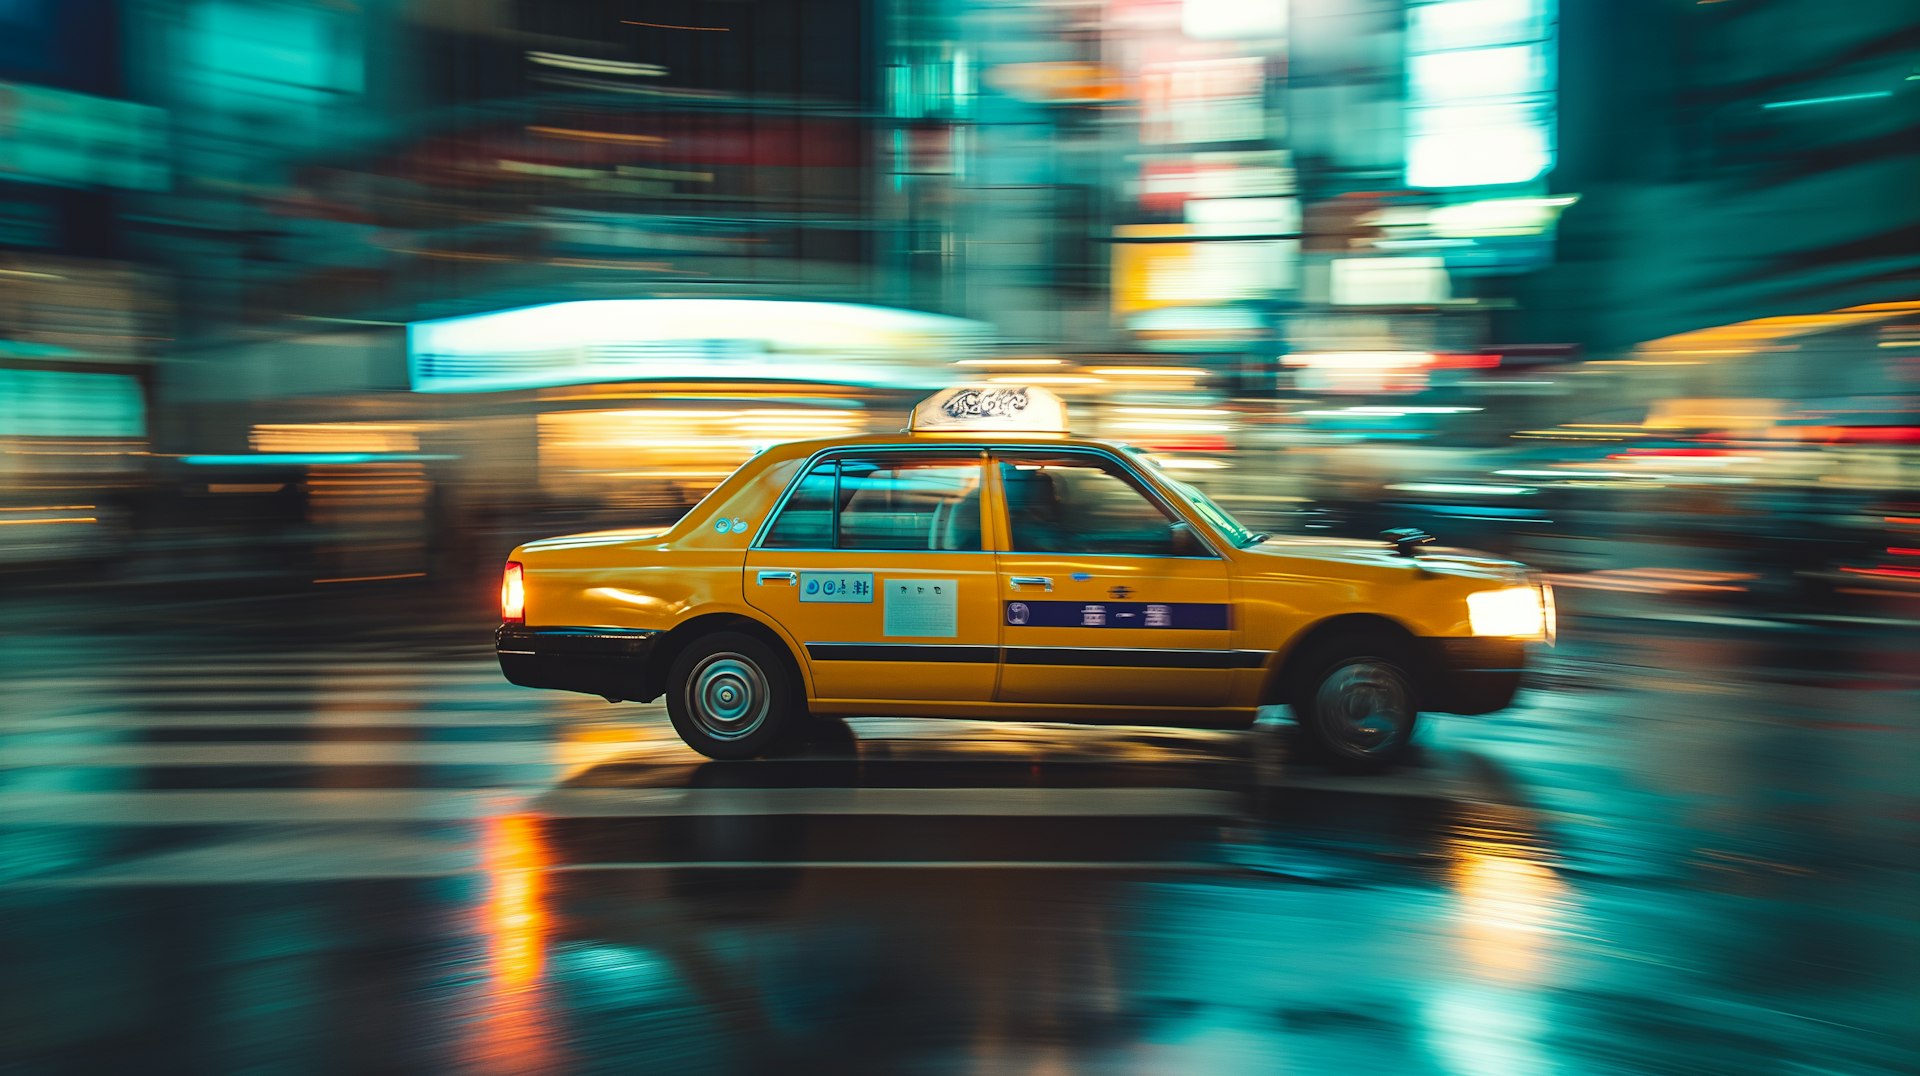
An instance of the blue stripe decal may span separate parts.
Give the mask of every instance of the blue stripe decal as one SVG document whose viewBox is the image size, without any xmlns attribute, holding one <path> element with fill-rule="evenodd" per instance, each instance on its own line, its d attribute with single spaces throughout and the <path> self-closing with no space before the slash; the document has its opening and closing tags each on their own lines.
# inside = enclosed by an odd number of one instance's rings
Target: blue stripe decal
<svg viewBox="0 0 1920 1076">
<path fill-rule="evenodd" d="M 1085 602 L 1048 600 L 1044 601 L 1008 601 L 1004 603 L 1004 622 L 1010 627 L 1036 627 L 1137 628 L 1185 630 L 1227 630 L 1230 624 L 1230 605 L 1223 603 L 1160 603 L 1119 601 Z"/>
</svg>

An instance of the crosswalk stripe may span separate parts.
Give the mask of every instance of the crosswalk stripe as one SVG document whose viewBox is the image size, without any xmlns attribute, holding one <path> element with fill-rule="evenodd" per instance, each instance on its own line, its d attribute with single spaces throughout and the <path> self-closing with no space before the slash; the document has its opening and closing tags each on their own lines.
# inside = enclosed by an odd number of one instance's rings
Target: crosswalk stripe
<svg viewBox="0 0 1920 1076">
<path fill-rule="evenodd" d="M 1273 875 L 1274 871 L 1228 861 L 1146 859 L 1136 860 L 1009 860 L 929 859 L 837 860 L 675 860 L 544 865 L 540 872 L 544 875 L 616 872 L 779 870 L 886 871 L 919 870 L 1192 874 Z M 0 882 L 0 890 L 93 889 L 107 887 L 186 886 L 243 882 L 334 881 L 369 879 L 458 877 L 474 874 L 479 864 L 426 859 L 405 863 L 356 864 L 347 862 L 291 866 L 283 864 L 231 864 L 183 869 L 165 864 L 114 869 L 74 876 L 53 876 Z"/>
<path fill-rule="evenodd" d="M 519 688 L 503 683 L 498 689 L 454 691 L 431 690 L 399 691 L 389 688 L 360 688 L 328 685 L 323 691 L 307 694 L 280 692 L 227 692 L 206 688 L 189 692 L 147 692 L 138 690 L 100 695 L 100 700 L 122 705 L 153 702 L 176 706 L 197 702 L 205 702 L 220 705 L 296 705 L 310 708 L 319 703 L 392 702 L 415 697 L 442 703 L 480 703 L 523 698 L 530 703 L 538 701 L 536 697 Z"/>
<path fill-rule="evenodd" d="M 1231 817 L 1245 808 L 1238 793 L 1199 789 L 1155 788 L 940 788 L 604 789 L 558 789 L 545 792 L 304 789 L 280 791 L 218 790 L 135 792 L 13 792 L 0 797 L 0 825 L 125 826 L 352 822 L 469 821 L 513 813 L 545 818 L 672 818 L 789 815 L 875 815 L 931 817 Z"/>
<path fill-rule="evenodd" d="M 470 727 L 515 727 L 555 725 L 565 717 L 540 710 L 450 711 L 395 709 L 316 713 L 312 709 L 255 712 L 237 711 L 180 712 L 160 714 L 127 714 L 119 707 L 102 712 L 37 716 L 8 720 L 0 726 L 0 737 L 10 732 L 41 732 L 61 730 L 127 730 L 187 728 L 232 729 L 269 728 L 307 728 L 319 731 L 351 730 L 358 727 L 383 728 L 408 727 L 435 729 Z"/>
<path fill-rule="evenodd" d="M 329 672 L 290 669 L 276 670 L 269 674 L 250 674 L 218 673 L 192 669 L 176 669 L 168 671 L 134 674 L 123 684 L 109 685 L 115 689 L 165 689 L 201 685 L 238 686 L 283 686 L 290 682 L 303 684 L 315 681 L 367 683 L 440 684 L 462 684 L 509 686 L 497 669 L 476 671 L 471 673 L 369 672 L 364 670 Z M 94 677 L 45 675 L 9 678 L 5 682 L 9 689 L 55 688 L 96 682 Z"/>
<path fill-rule="evenodd" d="M 286 765 L 335 766 L 386 765 L 577 765 L 652 746 L 651 741 L 576 744 L 538 741 L 490 742 L 325 740 L 302 742 L 265 742 L 10 744 L 0 756 L 0 770 L 36 767 L 112 767 Z"/>
</svg>

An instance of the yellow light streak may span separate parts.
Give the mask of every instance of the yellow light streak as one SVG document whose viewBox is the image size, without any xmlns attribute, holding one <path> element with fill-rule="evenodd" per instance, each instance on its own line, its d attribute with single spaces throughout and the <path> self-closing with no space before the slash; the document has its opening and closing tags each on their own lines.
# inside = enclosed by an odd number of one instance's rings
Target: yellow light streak
<svg viewBox="0 0 1920 1076">
<path fill-rule="evenodd" d="M 621 20 L 622 24 L 652 28 L 690 31 L 711 32 L 730 32 L 731 28 L 714 26 L 701 26 L 657 23 L 638 20 Z"/>
<path fill-rule="evenodd" d="M 654 135 L 634 134 L 556 127 L 544 125 L 529 125 L 526 129 L 532 133 L 570 140 L 625 144 L 664 144 L 668 142 L 667 138 Z"/>
</svg>

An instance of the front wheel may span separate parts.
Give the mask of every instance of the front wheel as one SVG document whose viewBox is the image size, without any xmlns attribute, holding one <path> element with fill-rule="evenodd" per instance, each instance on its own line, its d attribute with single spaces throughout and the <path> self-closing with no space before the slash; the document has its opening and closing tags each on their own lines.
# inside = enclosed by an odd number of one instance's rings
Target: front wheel
<svg viewBox="0 0 1920 1076">
<path fill-rule="evenodd" d="M 1397 646 L 1353 640 L 1342 646 L 1326 648 L 1313 660 L 1292 701 L 1293 713 L 1309 741 L 1329 763 L 1340 769 L 1365 772 L 1382 770 L 1401 760 L 1409 750 L 1418 721 L 1417 701 L 1408 662 Z"/>
<path fill-rule="evenodd" d="M 694 640 L 677 656 L 671 668 L 666 702 L 671 722 L 684 743 L 712 759 L 747 759 L 763 754 L 788 739 L 807 717 L 786 664 L 761 640 L 738 632 L 717 632 Z"/>
</svg>

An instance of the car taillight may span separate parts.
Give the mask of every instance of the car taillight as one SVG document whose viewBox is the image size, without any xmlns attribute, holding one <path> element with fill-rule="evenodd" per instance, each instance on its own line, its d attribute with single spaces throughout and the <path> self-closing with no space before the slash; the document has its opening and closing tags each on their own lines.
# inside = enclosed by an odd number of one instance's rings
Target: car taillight
<svg viewBox="0 0 1920 1076">
<path fill-rule="evenodd" d="M 518 562 L 507 562 L 503 573 L 500 595 L 501 619 L 507 623 L 525 623 L 525 590 L 523 565 Z"/>
</svg>

